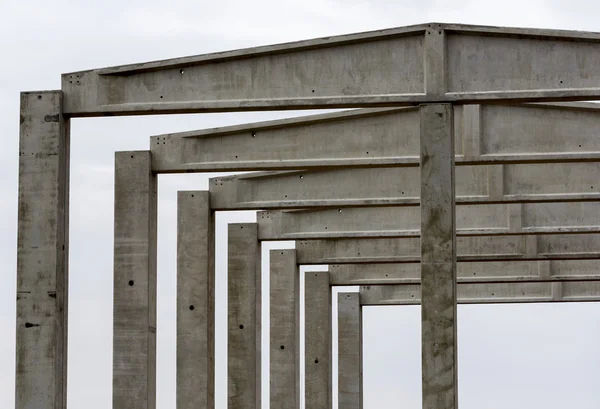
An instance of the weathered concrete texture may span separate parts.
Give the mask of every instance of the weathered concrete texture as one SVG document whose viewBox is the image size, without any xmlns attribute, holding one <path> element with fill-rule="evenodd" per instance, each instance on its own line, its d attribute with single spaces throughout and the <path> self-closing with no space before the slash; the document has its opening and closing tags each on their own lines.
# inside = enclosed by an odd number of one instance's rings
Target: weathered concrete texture
<svg viewBox="0 0 600 409">
<path fill-rule="evenodd" d="M 257 235 L 257 226 L 254 222 L 243 224 L 229 224 L 228 229 L 228 359 L 228 409 L 260 409 L 261 405 L 261 278 L 260 247 Z"/>
<path fill-rule="evenodd" d="M 352 168 L 279 172 L 258 172 L 241 175 L 214 178 L 210 180 L 210 191 L 214 210 L 246 210 L 291 209 L 318 207 L 333 207 L 338 209 L 343 207 L 407 205 L 417 206 L 420 202 L 419 167 L 385 167 L 381 168 Z M 458 204 L 524 203 L 558 201 L 568 202 L 585 201 L 600 201 L 600 184 L 596 183 L 600 177 L 600 162 L 579 162 L 575 163 L 540 163 L 461 166 L 456 169 L 456 200 Z"/>
<path fill-rule="evenodd" d="M 338 407 L 346 409 L 362 409 L 363 405 L 362 380 L 362 313 L 360 303 L 360 297 L 359 293 L 338 293 Z"/>
<path fill-rule="evenodd" d="M 423 409 L 456 409 L 458 404 L 457 368 L 456 245 L 455 212 L 455 191 L 453 117 L 452 106 L 447 104 L 421 105 L 421 256 L 422 326 L 422 375 Z"/>
<path fill-rule="evenodd" d="M 285 409 L 300 409 L 300 402 L 300 296 L 299 271 L 296 262 L 295 249 L 271 250 L 270 255 L 270 407 Z"/>
<path fill-rule="evenodd" d="M 214 248 L 214 214 L 210 211 L 209 193 L 205 191 L 179 191 L 178 196 L 177 261 L 177 379 L 176 383 L 177 409 L 214 409 L 214 301 L 215 279 L 213 266 Z"/>
<path fill-rule="evenodd" d="M 380 237 L 420 237 L 420 209 L 413 206 L 391 206 L 389 207 L 371 207 L 293 210 L 287 211 L 265 211 L 257 213 L 260 240 L 296 240 L 303 239 Z M 457 236 L 490 235 L 514 235 L 564 233 L 600 233 L 600 202 L 570 202 L 566 203 L 527 203 L 505 204 L 471 205 L 457 206 L 456 213 Z"/>
<path fill-rule="evenodd" d="M 151 171 L 151 153 L 146 151 L 116 152 L 115 160 L 114 265 L 113 358 L 113 409 L 154 409 L 156 405 L 156 283 L 157 197 L 157 178 Z"/>
<path fill-rule="evenodd" d="M 232 51 L 64 74 L 62 78 L 62 89 L 68 97 L 65 111 L 74 116 L 93 116 L 107 114 L 133 115 L 147 113 L 181 113 L 215 111 L 236 111 L 384 106 L 425 103 L 431 101 L 468 103 L 541 101 L 585 99 L 594 100 L 599 98 L 597 67 L 600 63 L 600 34 L 571 31 L 489 27 L 449 24 L 430 23 L 425 24 Z"/>
<path fill-rule="evenodd" d="M 68 293 L 68 217 L 69 121 L 62 116 L 62 95 L 60 91 L 21 93 L 19 160 L 19 184 L 16 319 L 16 409 L 66 409 L 67 367 Z"/>
<path fill-rule="evenodd" d="M 457 285 L 457 304 L 488 304 L 511 303 L 538 303 L 561 302 L 585 302 L 600 301 L 600 282 L 570 281 L 562 282 L 533 282 L 511 283 L 473 283 L 467 284 L 461 283 Z M 401 285 L 385 285 L 361 286 L 361 305 L 417 305 L 421 303 L 421 286 L 412 284 L 405 284 Z"/>
<path fill-rule="evenodd" d="M 332 409 L 332 332 L 331 321 L 332 309 L 331 291 L 328 272 L 305 272 L 305 409 Z"/>
<path fill-rule="evenodd" d="M 490 236 L 459 237 L 457 241 L 458 261 L 501 261 L 596 259 L 600 258 L 600 234 L 555 234 L 553 235 L 504 236 Z M 378 263 L 387 262 L 408 262 L 413 263 L 421 261 L 419 239 L 413 238 L 362 238 L 358 239 L 297 240 L 297 256 L 299 264 Z"/>
<path fill-rule="evenodd" d="M 600 281 L 600 273 L 597 260 L 541 260 L 538 261 L 482 262 L 473 262 L 457 263 L 457 282 L 462 283 L 487 283 L 510 282 L 518 283 L 529 282 Z M 420 284 L 420 265 L 416 263 L 390 263 L 372 264 L 364 263 L 362 264 L 338 264 L 329 266 L 330 284 L 338 286 L 343 285 Z"/>
</svg>

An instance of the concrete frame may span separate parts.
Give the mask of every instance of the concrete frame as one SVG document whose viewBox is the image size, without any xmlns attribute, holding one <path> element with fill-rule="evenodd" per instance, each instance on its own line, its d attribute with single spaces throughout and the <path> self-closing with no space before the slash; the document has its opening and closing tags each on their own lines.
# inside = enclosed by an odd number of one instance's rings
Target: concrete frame
<svg viewBox="0 0 600 409">
<path fill-rule="evenodd" d="M 550 30 L 515 29 L 430 23 L 423 25 L 223 53 L 65 74 L 62 78 L 62 91 L 22 93 L 21 100 L 17 293 L 17 363 L 16 407 L 66 408 L 66 374 L 67 344 L 69 119 L 73 117 L 270 109 L 290 109 L 412 105 L 425 102 L 446 102 L 462 104 L 477 102 L 509 102 L 598 99 L 600 90 L 594 87 L 598 79 L 594 74 L 599 58 L 599 34 Z M 228 79 L 232 70 L 244 76 L 257 67 L 263 67 L 253 82 L 242 83 Z M 298 66 L 307 80 L 298 82 L 282 69 L 286 65 Z M 147 257 L 151 261 L 152 234 L 144 238 L 149 250 Z M 477 50 L 482 54 L 466 56 L 464 49 Z M 150 397 L 140 406 L 151 408 L 154 402 Z M 325 71 L 318 69 L 324 62 L 332 69 Z M 510 59 L 517 54 L 525 57 L 517 62 Z M 123 238 L 134 232 L 125 227 Z M 349 78 L 364 78 L 357 85 Z M 149 265 L 147 280 L 151 284 L 151 269 Z M 152 336 L 143 337 L 150 346 Z M 400 47 L 404 52 L 389 52 Z M 42 356 L 39 351 L 51 351 Z"/>
</svg>

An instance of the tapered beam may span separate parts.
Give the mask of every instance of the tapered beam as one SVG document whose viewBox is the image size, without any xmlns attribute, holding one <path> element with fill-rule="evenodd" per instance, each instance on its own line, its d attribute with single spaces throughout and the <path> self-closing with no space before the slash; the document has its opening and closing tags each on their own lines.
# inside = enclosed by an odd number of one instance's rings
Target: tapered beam
<svg viewBox="0 0 600 409">
<path fill-rule="evenodd" d="M 261 279 L 260 248 L 257 236 L 257 224 L 228 224 L 228 366 L 228 409 L 261 409 Z"/>
<path fill-rule="evenodd" d="M 147 150 L 136 152 L 117 152 L 115 156 L 114 266 L 113 337 L 113 409 L 137 408 L 142 409 L 154 409 L 156 405 L 156 309 L 157 279 L 156 275 L 157 221 L 157 178 L 151 171 L 151 154 Z"/>
<path fill-rule="evenodd" d="M 62 88 L 66 96 L 66 112 L 73 116 L 120 115 L 225 111 L 413 105 L 425 102 L 447 102 L 470 103 L 596 99 L 600 98 L 599 78 L 596 68 L 600 62 L 600 34 L 570 31 L 489 27 L 431 23 L 420 25 L 211 54 L 63 74 Z"/>
<path fill-rule="evenodd" d="M 458 261 L 510 261 L 543 260 L 600 259 L 600 234 L 555 234 L 553 235 L 505 236 L 492 236 L 458 237 L 457 242 Z M 417 263 L 421 261 L 421 246 L 418 238 L 364 238 L 360 239 L 339 239 L 305 240 L 297 241 L 298 264 L 306 264 L 389 263 L 394 262 Z"/>
<path fill-rule="evenodd" d="M 422 361 L 422 383 L 423 409 L 457 409 L 458 400 L 456 277 L 457 243 L 456 239 L 454 146 L 453 107 L 448 104 L 433 104 L 420 106 L 420 142 L 421 223 L 420 254 L 422 300 L 421 309 Z"/>
<path fill-rule="evenodd" d="M 286 209 L 320 207 L 346 207 L 408 205 L 418 205 L 420 201 L 419 168 L 399 168 L 340 169 L 321 171 L 262 172 L 210 179 L 211 200 L 214 210 L 247 210 Z M 578 163 L 528 164 L 465 166 L 456 167 L 456 200 L 457 204 L 547 202 L 600 201 L 600 162 Z"/>
<path fill-rule="evenodd" d="M 318 209 L 312 209 L 293 211 L 260 211 L 257 216 L 260 240 L 289 240 L 334 238 L 395 237 L 420 237 L 420 208 L 404 206 L 377 207 Z M 564 202 L 562 203 L 531 203 L 472 205 L 459 206 L 456 211 L 457 236 L 550 234 L 555 233 L 600 233 L 600 202 Z"/>
<path fill-rule="evenodd" d="M 332 409 L 332 341 L 331 324 L 332 306 L 331 291 L 329 281 L 329 274 L 325 272 L 305 272 L 305 409 Z"/>
<path fill-rule="evenodd" d="M 210 211 L 209 193 L 205 191 L 178 191 L 177 230 L 177 375 L 176 381 L 177 409 L 214 409 L 214 290 L 215 280 L 213 267 L 214 239 L 214 213 Z"/>
<path fill-rule="evenodd" d="M 21 93 L 19 151 L 18 224 L 16 299 L 16 364 L 15 409 L 65 409 L 67 392 L 68 268 L 69 143 L 69 121 L 63 117 L 62 95 L 60 91 Z"/>
<path fill-rule="evenodd" d="M 270 407 L 286 409 L 300 409 L 300 297 L 299 270 L 296 261 L 296 252 L 292 249 L 284 250 L 271 250 L 270 255 Z"/>
<path fill-rule="evenodd" d="M 363 400 L 362 385 L 363 381 L 362 370 L 362 314 L 359 295 L 358 293 L 338 293 L 338 407 L 346 409 L 362 409 L 363 405 Z"/>
<path fill-rule="evenodd" d="M 253 170 L 281 170 L 338 167 L 397 166 L 419 166 L 419 116 L 416 107 L 395 109 L 367 109 L 247 124 L 220 128 L 153 136 L 150 143 L 153 159 L 153 170 L 160 173 L 177 172 L 238 171 Z M 596 135 L 600 122 L 600 104 L 590 103 L 456 106 L 454 117 L 456 156 L 456 164 L 496 164 L 600 160 L 600 143 Z"/>
<path fill-rule="evenodd" d="M 478 262 L 457 263 L 457 282 L 462 283 L 541 282 L 587 281 L 600 281 L 600 272 L 596 260 L 547 260 L 543 261 Z M 419 284 L 421 279 L 419 263 L 383 263 L 381 264 L 335 264 L 329 266 L 330 285 L 341 286 L 396 284 Z"/>
<path fill-rule="evenodd" d="M 600 302 L 600 282 L 591 282 L 572 281 L 568 282 L 541 282 L 509 283 L 469 284 L 457 284 L 457 298 L 459 304 L 487 304 L 510 303 L 538 303 L 561 302 Z M 373 305 L 413 305 L 421 303 L 421 285 L 382 285 L 380 286 L 361 286 L 360 291 L 362 305 L 368 306 Z"/>
</svg>

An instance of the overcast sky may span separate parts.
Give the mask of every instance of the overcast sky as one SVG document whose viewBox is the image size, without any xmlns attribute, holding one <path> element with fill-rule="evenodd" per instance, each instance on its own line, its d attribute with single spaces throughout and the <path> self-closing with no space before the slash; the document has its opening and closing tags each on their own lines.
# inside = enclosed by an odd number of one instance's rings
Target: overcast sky
<svg viewBox="0 0 600 409">
<path fill-rule="evenodd" d="M 19 91 L 60 89 L 60 74 L 65 72 L 225 50 L 436 21 L 447 22 L 600 31 L 600 4 L 588 1 L 513 1 L 352 0 L 242 1 L 168 1 L 0 0 L 0 133 L 3 142 L 0 157 L 0 408 L 14 407 L 15 308 Z M 72 125 L 71 176 L 69 348 L 69 408 L 104 409 L 111 407 L 112 331 L 113 151 L 149 149 L 148 135 L 308 114 L 304 112 L 227 114 L 74 120 Z M 600 408 L 600 348 L 600 305 L 590 304 L 476 306 L 459 307 L 459 388 L 461 409 Z M 419 408 L 421 403 L 420 374 L 420 313 L 418 307 L 369 307 L 364 310 L 364 392 L 366 409 Z M 207 175 L 161 176 L 159 198 L 158 409 L 175 407 L 175 205 L 177 189 L 207 189 Z M 217 408 L 225 408 L 226 398 L 224 305 L 220 302 L 217 308 Z M 255 221 L 253 212 L 218 217 L 218 270 L 223 271 L 224 226 L 227 221 Z M 226 293 L 222 274 L 217 282 L 218 296 Z"/>
</svg>

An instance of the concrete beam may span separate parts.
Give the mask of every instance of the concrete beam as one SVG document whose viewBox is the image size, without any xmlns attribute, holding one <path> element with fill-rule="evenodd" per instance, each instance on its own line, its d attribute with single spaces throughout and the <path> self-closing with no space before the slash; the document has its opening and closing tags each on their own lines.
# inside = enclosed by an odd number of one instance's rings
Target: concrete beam
<svg viewBox="0 0 600 409">
<path fill-rule="evenodd" d="M 214 304 L 215 300 L 214 251 L 214 213 L 210 211 L 209 193 L 205 191 L 178 191 L 177 227 L 177 380 L 176 385 L 177 409 L 214 409 Z"/>
<path fill-rule="evenodd" d="M 421 307 L 422 363 L 422 381 L 423 409 L 456 409 L 458 405 L 457 366 L 456 276 L 457 245 L 455 219 L 455 185 L 453 107 L 447 104 L 420 105 L 421 132 L 420 143 L 421 222 L 420 255 L 422 300 Z"/>
<path fill-rule="evenodd" d="M 305 409 L 332 409 L 332 356 L 331 291 L 329 283 L 329 272 L 305 272 Z"/>
<path fill-rule="evenodd" d="M 343 238 L 419 237 L 421 218 L 419 208 L 403 206 L 385 207 L 338 208 L 328 209 L 310 209 L 294 211 L 262 211 L 257 214 L 259 240 L 289 240 Z M 465 205 L 457 207 L 456 212 L 457 236 L 519 235 L 564 233 L 600 233 L 600 202 L 560 202 L 558 203 L 525 203 L 507 204 Z"/>
<path fill-rule="evenodd" d="M 419 168 L 398 167 L 393 168 L 339 169 L 320 171 L 263 172 L 210 179 L 210 188 L 213 210 L 256 210 L 322 207 L 346 207 L 408 205 L 418 205 L 420 201 Z M 474 204 L 547 202 L 600 201 L 600 162 L 576 163 L 487 165 L 483 166 L 461 166 L 456 168 L 456 204 Z"/>
<path fill-rule="evenodd" d="M 21 93 L 19 148 L 18 227 L 16 298 L 16 364 L 15 409 L 39 408 L 48 409 L 66 409 L 67 384 L 68 278 L 68 215 L 69 195 L 68 187 L 69 165 L 69 121 L 63 117 L 62 95 L 60 91 Z"/>
<path fill-rule="evenodd" d="M 261 409 L 261 276 L 260 247 L 257 237 L 257 225 L 252 223 L 228 224 L 228 405 L 228 409 Z"/>
<path fill-rule="evenodd" d="M 300 409 L 300 296 L 299 271 L 296 261 L 296 252 L 292 249 L 285 250 L 271 250 L 270 255 L 270 407 L 279 408 Z"/>
<path fill-rule="evenodd" d="M 265 170 L 281 170 L 338 167 L 405 166 L 419 167 L 419 116 L 417 107 L 394 109 L 365 109 L 335 113 L 155 136 L 149 138 L 153 157 L 153 170 L 158 173 Z M 600 104 L 591 103 L 457 106 L 454 113 L 456 165 L 565 162 L 600 160 L 600 142 L 596 136 L 600 121 Z"/>
<path fill-rule="evenodd" d="M 478 262 L 457 263 L 457 281 L 462 284 L 473 283 L 488 284 L 506 282 L 554 282 L 577 281 L 600 281 L 600 273 L 596 260 L 547 260 L 543 261 Z M 335 264 L 329 266 L 330 285 L 340 286 L 373 285 L 394 284 L 419 284 L 421 279 L 420 265 L 416 263 L 384 263 L 382 264 Z"/>
<path fill-rule="evenodd" d="M 362 380 L 362 314 L 359 295 L 358 293 L 338 293 L 338 407 L 346 409 L 362 409 L 363 405 Z"/>
<path fill-rule="evenodd" d="M 147 151 L 117 152 L 115 156 L 114 264 L 113 339 L 113 409 L 137 408 L 142 409 L 154 409 L 156 405 L 156 304 L 157 280 L 156 276 L 157 220 L 157 178 L 151 171 L 151 154 Z"/>
<path fill-rule="evenodd" d="M 65 112 L 72 116 L 125 115 L 224 111 L 302 109 L 413 105 L 425 102 L 447 102 L 470 103 L 599 99 L 597 66 L 600 62 L 600 34 L 570 31 L 491 27 L 430 23 L 420 25 L 189 57 L 70 73 L 62 75 L 62 89 L 66 97 Z"/>
<path fill-rule="evenodd" d="M 600 259 L 600 234 L 555 234 L 553 235 L 506 236 L 491 236 L 457 237 L 457 259 L 464 262 L 483 261 L 565 260 L 576 259 Z M 419 238 L 361 238 L 363 239 L 340 239 L 302 240 L 296 242 L 298 264 L 306 264 L 389 263 L 393 262 L 418 263 L 421 259 Z"/>
<path fill-rule="evenodd" d="M 577 302 L 600 301 L 600 282 L 568 281 L 570 282 L 536 282 L 514 283 L 466 284 L 457 284 L 457 299 L 459 304 L 487 304 L 510 303 L 537 303 L 560 302 Z M 382 285 L 380 286 L 361 286 L 360 291 L 362 305 L 413 305 L 421 303 L 421 285 Z"/>
</svg>

